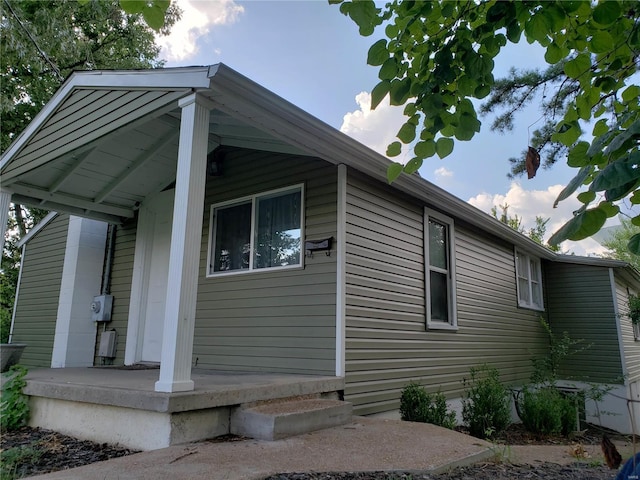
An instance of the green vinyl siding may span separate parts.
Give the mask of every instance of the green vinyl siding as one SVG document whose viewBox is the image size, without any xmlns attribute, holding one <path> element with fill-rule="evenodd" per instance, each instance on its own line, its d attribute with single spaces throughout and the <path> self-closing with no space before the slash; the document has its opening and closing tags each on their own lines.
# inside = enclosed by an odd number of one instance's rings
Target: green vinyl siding
<svg viewBox="0 0 640 480">
<path fill-rule="evenodd" d="M 639 293 L 636 289 L 627 286 L 623 279 L 616 275 L 615 286 L 616 284 L 616 295 L 624 357 L 626 378 L 627 383 L 631 383 L 640 381 L 640 341 L 635 339 L 633 328 L 630 317 L 628 315 L 629 310 L 628 299 L 630 294 L 637 295 Z"/>
<path fill-rule="evenodd" d="M 124 224 L 116 227 L 116 235 L 110 282 L 110 292 L 113 296 L 112 317 L 111 321 L 99 326 L 96 342 L 96 349 L 94 361 L 95 365 L 103 365 L 103 358 L 97 355 L 101 333 L 104 329 L 117 331 L 117 346 L 115 359 L 108 360 L 109 364 L 123 365 L 127 331 L 131 290 L 136 236 L 136 221 L 130 220 Z"/>
<path fill-rule="evenodd" d="M 621 365 L 620 351 L 609 268 L 597 266 L 547 262 L 545 266 L 546 298 L 549 314 L 549 324 L 557 337 L 566 332 L 574 340 L 580 339 L 587 348 L 567 358 L 559 374 L 568 379 L 613 383 L 622 383 L 623 372 Z"/>
<path fill-rule="evenodd" d="M 304 184 L 304 239 L 336 238 L 337 184 L 337 167 L 313 158 L 246 150 L 234 149 L 225 154 L 223 176 L 208 179 L 206 194 L 193 356 L 194 364 L 199 367 L 234 370 L 321 374 L 335 374 L 336 259 L 335 250 L 328 256 L 322 251 L 304 259 L 304 268 L 262 271 L 206 277 L 209 242 L 210 205 L 293 185 Z"/>
<path fill-rule="evenodd" d="M 66 247 L 69 216 L 65 214 L 57 216 L 30 240 L 26 245 L 23 260 L 18 299 L 16 307 L 12 343 L 26 343 L 27 347 L 22 355 L 20 363 L 28 367 L 50 367 L 51 363 L 65 251 Z"/>
<path fill-rule="evenodd" d="M 505 382 L 520 383 L 527 380 L 531 372 L 531 356 L 545 352 L 544 335 L 539 322 L 540 312 L 517 308 L 514 247 L 485 236 L 454 218 L 458 331 L 426 330 L 424 276 L 423 205 L 390 188 L 349 170 L 347 185 L 346 318 L 346 400 L 353 402 L 356 414 L 371 414 L 398 409 L 401 389 L 409 382 L 418 381 L 433 391 L 441 390 L 450 398 L 462 396 L 462 379 L 468 376 L 470 368 L 486 362 L 498 367 Z"/>
</svg>

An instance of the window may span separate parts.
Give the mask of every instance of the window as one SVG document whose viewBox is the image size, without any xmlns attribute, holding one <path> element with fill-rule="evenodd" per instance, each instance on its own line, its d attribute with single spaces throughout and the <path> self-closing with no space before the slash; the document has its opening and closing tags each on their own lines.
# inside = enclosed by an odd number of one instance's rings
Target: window
<svg viewBox="0 0 640 480">
<path fill-rule="evenodd" d="M 541 265 L 540 260 L 522 252 L 516 251 L 516 265 L 517 287 L 518 303 L 520 307 L 538 310 L 543 310 L 542 284 Z"/>
<path fill-rule="evenodd" d="M 208 258 L 209 275 L 302 266 L 301 246 L 303 215 L 302 185 L 290 188 L 277 190 L 217 205 L 211 206 L 210 237 L 210 246 Z"/>
<path fill-rule="evenodd" d="M 425 278 L 426 286 L 427 326 L 431 329 L 457 329 L 455 285 L 455 259 L 453 243 L 454 237 L 453 219 L 425 208 L 425 245 L 426 273 Z"/>
</svg>

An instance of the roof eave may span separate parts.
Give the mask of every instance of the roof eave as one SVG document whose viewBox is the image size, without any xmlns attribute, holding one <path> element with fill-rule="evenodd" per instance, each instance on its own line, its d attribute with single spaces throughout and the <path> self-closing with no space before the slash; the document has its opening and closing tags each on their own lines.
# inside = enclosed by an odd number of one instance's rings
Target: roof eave
<svg viewBox="0 0 640 480">
<path fill-rule="evenodd" d="M 313 139 L 313 145 L 304 145 L 309 153 L 335 164 L 343 163 L 386 183 L 388 166 L 392 163 L 389 159 L 325 123 L 223 64 L 219 64 L 211 67 L 210 72 L 212 90 L 219 89 L 224 92 L 232 92 L 261 107 L 266 111 L 287 121 L 292 131 L 297 132 L 299 137 L 311 133 L 309 137 Z M 413 196 L 487 232 L 509 241 L 521 248 L 542 258 L 551 259 L 555 258 L 555 253 L 509 227 L 503 223 L 424 179 L 416 175 L 402 174 L 391 186 Z"/>
</svg>

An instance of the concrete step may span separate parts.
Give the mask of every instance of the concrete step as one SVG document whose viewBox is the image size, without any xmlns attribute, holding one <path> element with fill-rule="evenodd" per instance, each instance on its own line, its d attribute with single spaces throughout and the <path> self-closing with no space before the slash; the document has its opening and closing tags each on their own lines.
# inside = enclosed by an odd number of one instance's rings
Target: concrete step
<svg viewBox="0 0 640 480">
<path fill-rule="evenodd" d="M 345 424 L 350 422 L 352 418 L 352 403 L 337 400 L 317 398 L 306 398 L 293 400 L 277 401 L 250 406 L 240 406 L 231 413 L 230 424 L 230 433 L 265 440 L 275 440 Z"/>
</svg>

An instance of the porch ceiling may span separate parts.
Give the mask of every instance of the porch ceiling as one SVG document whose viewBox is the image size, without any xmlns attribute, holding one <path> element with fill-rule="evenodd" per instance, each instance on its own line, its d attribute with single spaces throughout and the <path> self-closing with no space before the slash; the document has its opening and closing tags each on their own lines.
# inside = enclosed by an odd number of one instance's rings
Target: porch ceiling
<svg viewBox="0 0 640 480">
<path fill-rule="evenodd" d="M 181 112 L 177 101 L 196 90 L 211 100 L 217 95 L 209 89 L 203 89 L 188 76 L 183 86 L 167 80 L 168 87 L 105 85 L 74 85 L 72 76 L 67 91 L 62 90 L 43 110 L 41 118 L 34 120 L 32 131 L 27 131 L 7 150 L 0 163 L 3 189 L 11 191 L 13 201 L 36 207 L 79 215 L 117 223 L 134 216 L 136 209 L 145 199 L 165 189 L 175 181 Z M 222 145 L 300 154 L 300 149 L 291 146 L 247 121 L 215 107 L 210 113 L 209 152 Z M 205 68 L 204 75 L 207 85 L 209 81 Z"/>
</svg>

